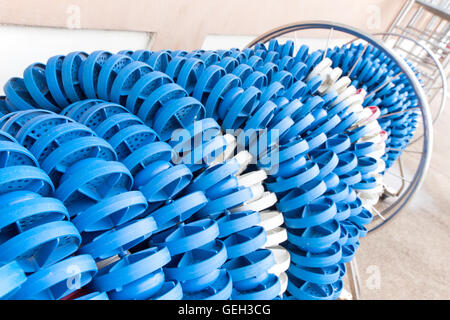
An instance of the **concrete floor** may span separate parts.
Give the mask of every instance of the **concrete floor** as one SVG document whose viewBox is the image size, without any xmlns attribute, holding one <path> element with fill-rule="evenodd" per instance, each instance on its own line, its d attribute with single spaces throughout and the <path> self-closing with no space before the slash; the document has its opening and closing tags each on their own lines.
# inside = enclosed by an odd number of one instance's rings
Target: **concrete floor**
<svg viewBox="0 0 450 320">
<path fill-rule="evenodd" d="M 450 108 L 443 113 L 434 129 L 434 144 L 431 165 L 423 185 L 404 210 L 385 226 L 361 240 L 361 245 L 357 253 L 357 259 L 361 283 L 361 299 L 450 299 L 450 159 L 450 138 L 449 134 Z M 421 150 L 418 145 L 412 149 Z M 418 156 L 409 154 L 408 156 Z"/>
</svg>

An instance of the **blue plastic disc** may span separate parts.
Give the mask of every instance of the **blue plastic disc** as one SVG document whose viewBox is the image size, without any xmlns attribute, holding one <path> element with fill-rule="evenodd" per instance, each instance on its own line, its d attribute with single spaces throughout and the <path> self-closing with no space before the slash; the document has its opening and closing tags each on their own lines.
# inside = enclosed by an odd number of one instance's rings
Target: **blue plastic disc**
<svg viewBox="0 0 450 320">
<path fill-rule="evenodd" d="M 202 104 L 192 97 L 185 97 L 177 99 L 173 99 L 167 102 L 164 106 L 156 112 L 153 127 L 163 141 L 170 139 L 172 132 L 176 129 L 185 128 L 191 125 L 193 121 L 202 119 L 205 115 L 205 110 Z"/>
<path fill-rule="evenodd" d="M 297 229 L 305 228 L 321 224 L 327 222 L 335 217 L 337 208 L 333 200 L 325 197 L 314 201 L 298 209 L 292 211 L 288 211 L 283 213 L 284 217 L 284 222 L 288 228 Z"/>
<path fill-rule="evenodd" d="M 342 221 L 341 223 L 340 221 L 341 228 L 345 228 L 347 231 L 348 236 L 345 245 L 353 245 L 357 243 L 359 239 L 359 231 L 358 227 L 351 222 L 349 221 Z"/>
<path fill-rule="evenodd" d="M 89 285 L 91 289 L 109 292 L 113 290 L 122 288 L 127 285 L 137 282 L 139 280 L 144 280 L 145 277 L 155 272 L 159 272 L 163 266 L 170 261 L 170 255 L 168 249 L 165 247 L 156 248 L 155 246 L 151 248 L 147 249 L 125 256 L 120 260 L 101 269 L 90 285 Z M 152 292 L 147 298 L 151 296 L 157 292 Z"/>
<path fill-rule="evenodd" d="M 52 130 L 50 130 L 43 134 L 41 136 L 33 145 L 30 150 L 39 162 L 41 163 L 56 149 L 66 142 L 74 139 L 77 137 L 95 136 L 94 132 L 85 126 L 78 123 L 68 123 L 55 126 Z"/>
<path fill-rule="evenodd" d="M 350 221 L 360 226 L 363 226 L 368 224 L 372 221 L 373 217 L 372 213 L 368 210 L 364 208 L 362 208 L 360 213 L 353 215 L 349 218 Z"/>
<path fill-rule="evenodd" d="M 196 166 L 202 167 L 206 167 L 211 164 L 218 156 L 224 152 L 227 146 L 228 142 L 223 135 L 218 135 L 213 138 L 194 148 L 189 152 L 188 150 L 183 150 L 181 157 L 179 159 L 180 163 L 185 163 L 193 172 L 197 171 L 193 168 Z"/>
<path fill-rule="evenodd" d="M 342 257 L 342 250 L 341 246 L 338 242 L 334 242 L 326 251 L 314 253 L 316 252 L 305 251 L 295 245 L 291 243 L 288 243 L 286 248 L 289 250 L 291 257 L 292 262 L 298 265 L 307 267 L 318 268 L 330 266 L 339 263 Z"/>
<path fill-rule="evenodd" d="M 256 288 L 260 284 L 265 282 L 269 276 L 268 272 L 261 272 L 261 273 L 254 277 L 249 278 L 239 281 L 233 281 L 233 288 L 237 291 L 239 292 L 251 290 Z"/>
<path fill-rule="evenodd" d="M 107 51 L 99 50 L 91 53 L 83 62 L 80 69 L 81 77 L 81 85 L 85 94 L 89 98 L 93 99 L 97 98 L 97 91 L 98 77 L 101 70 L 103 66 L 108 59 L 112 54 Z"/>
<path fill-rule="evenodd" d="M 245 211 L 229 212 L 227 211 L 217 218 L 220 233 L 218 237 L 222 238 L 226 237 L 232 234 L 249 228 L 257 225 L 261 220 L 259 212 L 255 211 Z"/>
<path fill-rule="evenodd" d="M 260 90 L 266 87 L 267 87 L 268 82 L 268 78 L 267 77 L 264 73 L 259 71 L 255 71 L 251 72 L 251 67 L 248 71 L 246 70 L 242 70 L 242 69 L 239 71 L 241 80 L 243 81 L 242 86 L 244 90 L 249 88 L 252 87 L 258 88 Z"/>
<path fill-rule="evenodd" d="M 68 211 L 60 201 L 54 198 L 41 197 L 39 194 L 27 191 L 15 191 L 0 195 L 0 214 L 2 217 L 0 224 L 0 230 L 5 228 L 4 233 L 7 234 L 7 229 L 14 228 L 13 223 L 16 227 L 20 227 L 21 231 L 24 231 L 38 225 L 45 223 L 64 220 L 69 218 Z"/>
<path fill-rule="evenodd" d="M 323 146 L 323 148 L 332 151 L 337 154 L 339 154 L 353 147 L 347 135 L 343 134 L 338 134 L 328 138 L 328 139 Z"/>
<path fill-rule="evenodd" d="M 234 290 L 232 294 L 232 300 L 271 300 L 280 294 L 281 289 L 281 285 L 278 277 L 270 273 L 266 280 L 255 287 L 254 289 L 243 291 Z"/>
<path fill-rule="evenodd" d="M 134 186 L 141 191 L 149 202 L 154 202 L 170 200 L 180 192 L 188 185 L 192 178 L 192 173 L 189 168 L 182 164 L 178 165 L 172 165 L 171 163 L 162 161 L 155 162 L 148 166 L 143 170 L 138 173 L 135 177 L 135 182 Z"/>
<path fill-rule="evenodd" d="M 147 64 L 139 61 L 135 61 L 128 64 L 122 69 L 119 72 L 111 87 L 110 100 L 125 106 L 129 94 L 134 84 L 143 76 L 153 71 L 151 67 Z"/>
<path fill-rule="evenodd" d="M 223 267 L 227 269 L 230 273 L 232 275 L 233 281 L 242 281 L 259 275 L 266 272 L 268 270 L 275 264 L 273 253 L 269 250 L 263 249 L 259 249 L 242 256 L 238 257 L 234 259 L 229 260 L 225 263 Z"/>
<path fill-rule="evenodd" d="M 358 121 L 358 116 L 357 114 L 353 112 L 349 114 L 344 116 L 340 114 L 339 115 L 340 119 L 341 117 L 341 122 L 333 128 L 330 132 L 330 134 L 338 134 L 344 132 L 349 128 L 355 123 Z"/>
<path fill-rule="evenodd" d="M 337 212 L 335 218 L 336 220 L 341 221 L 342 221 L 350 217 L 351 212 L 349 204 L 346 202 L 339 202 L 336 204 L 337 208 Z"/>
<path fill-rule="evenodd" d="M 48 196 L 55 190 L 52 182 L 48 176 L 43 170 L 33 166 L 19 166 L 17 165 L 5 168 L 0 168 L 0 194 L 20 190 L 26 190 L 38 193 L 44 196 Z"/>
<path fill-rule="evenodd" d="M 311 161 L 307 161 L 305 165 L 300 167 L 292 177 L 286 178 L 279 177 L 273 182 L 268 182 L 266 185 L 268 190 L 275 192 L 285 192 L 303 185 L 308 182 L 314 179 L 318 176 L 320 171 L 319 166 Z"/>
<path fill-rule="evenodd" d="M 126 108 L 122 106 L 115 103 L 105 102 L 98 102 L 102 100 L 91 100 L 92 106 L 81 104 L 77 109 L 71 112 L 71 117 L 75 116 L 74 112 L 77 112 L 76 117 L 78 122 L 82 123 L 93 130 L 96 130 L 99 125 L 110 117 L 116 114 L 126 113 L 130 112 Z"/>
<path fill-rule="evenodd" d="M 34 117 L 23 126 L 18 132 L 16 136 L 17 141 L 25 147 L 30 149 L 33 145 L 39 138 L 43 134 L 57 125 L 67 123 L 73 122 L 74 121 L 66 117 L 55 114 L 43 114 Z"/>
<path fill-rule="evenodd" d="M 75 299 L 76 300 L 109 300 L 109 299 L 108 295 L 104 292 L 95 292 L 88 294 Z"/>
<path fill-rule="evenodd" d="M 2 281 L 0 285 L 0 300 L 5 300 L 7 299 L 20 289 L 21 286 L 27 279 L 24 272 L 17 262 L 15 261 L 0 266 L 0 277 Z"/>
<path fill-rule="evenodd" d="M 211 65 L 204 70 L 196 83 L 192 96 L 200 102 L 205 104 L 208 98 L 214 87 L 218 82 L 226 73 L 225 69 L 222 68 L 216 65 Z"/>
<path fill-rule="evenodd" d="M 311 151 L 317 148 L 321 145 L 327 140 L 327 136 L 323 133 L 317 133 L 319 134 L 309 136 L 309 134 L 306 138 L 306 142 L 307 141 L 309 146 L 309 150 Z"/>
<path fill-rule="evenodd" d="M 325 251 L 334 243 L 339 240 L 340 234 L 340 224 L 335 220 L 331 220 L 321 225 L 310 227 L 303 229 L 287 229 L 288 236 L 288 240 L 297 246 L 306 250 L 313 252 L 321 252 Z"/>
<path fill-rule="evenodd" d="M 236 95 L 227 95 L 232 89 L 236 90 L 240 86 L 241 82 L 240 78 L 232 74 L 225 74 L 217 83 L 212 90 L 207 100 L 205 105 L 206 113 L 206 117 L 212 117 L 217 118 L 218 114 L 222 119 L 226 117 L 226 113 L 230 110 L 228 109 L 238 98 Z M 237 93 L 238 92 L 245 92 L 238 89 Z"/>
<path fill-rule="evenodd" d="M 267 236 L 265 231 L 262 227 L 258 226 L 254 226 L 232 234 L 227 237 L 223 240 L 227 249 L 227 255 L 229 259 L 232 259 L 241 256 L 245 255 L 256 250 L 261 247 L 265 244 L 267 240 Z"/>
<path fill-rule="evenodd" d="M 151 213 L 151 215 L 155 220 L 158 226 L 158 229 L 161 230 L 171 227 L 176 224 L 184 221 L 189 218 L 205 205 L 208 201 L 203 192 L 198 191 L 186 195 L 175 200 L 171 200 L 162 207 Z"/>
<path fill-rule="evenodd" d="M 278 160 L 280 163 L 289 160 L 305 153 L 308 151 L 308 144 L 305 139 L 296 138 L 285 144 L 279 147 L 271 149 L 268 155 L 266 155 L 259 160 L 262 163 L 266 163 L 265 158 L 271 156 L 271 152 L 278 152 Z"/>
<path fill-rule="evenodd" d="M 182 288 L 183 288 L 183 292 L 188 293 L 195 293 L 203 290 L 212 284 L 218 279 L 220 275 L 221 269 L 215 269 L 209 273 L 202 276 L 201 277 L 181 282 Z"/>
<path fill-rule="evenodd" d="M 325 184 L 322 180 L 312 180 L 308 182 L 297 188 L 292 190 L 281 199 L 278 204 L 279 209 L 283 212 L 290 211 L 303 206 L 315 199 L 321 196 L 326 192 L 327 188 Z"/>
<path fill-rule="evenodd" d="M 17 143 L 9 141 L 0 141 L 0 168 L 10 167 L 16 165 L 39 166 L 34 156 L 26 149 Z"/>
<path fill-rule="evenodd" d="M 362 177 L 360 172 L 356 170 L 353 171 L 345 174 L 344 174 L 339 177 L 341 181 L 345 183 L 350 186 L 352 186 L 361 181 Z"/>
<path fill-rule="evenodd" d="M 23 284 L 21 289 L 11 298 L 15 300 L 57 300 L 77 290 L 87 284 L 93 278 L 97 271 L 97 267 L 94 260 L 88 255 L 77 255 L 40 270 L 27 277 L 27 281 Z"/>
<path fill-rule="evenodd" d="M 111 300 L 146 300 L 150 298 L 159 291 L 162 287 L 164 283 L 165 277 L 164 273 L 161 268 L 160 270 L 156 271 L 145 276 L 141 279 L 135 281 L 131 283 L 125 285 L 119 289 L 108 292 L 108 294 Z"/>
<path fill-rule="evenodd" d="M 169 76 L 163 73 L 156 71 L 147 74 L 141 77 L 133 86 L 129 94 L 125 106 L 126 104 L 127 109 L 136 114 L 144 101 L 156 89 L 165 85 L 166 84 L 174 82 Z"/>
<path fill-rule="evenodd" d="M 48 59 L 45 70 L 45 77 L 47 84 L 49 90 L 53 98 L 61 109 L 62 108 L 66 107 L 69 103 L 68 99 L 64 92 L 62 78 L 62 64 L 65 57 L 62 55 L 57 55 Z"/>
<path fill-rule="evenodd" d="M 24 82 L 27 89 L 33 99 L 39 106 L 48 110 L 56 112 L 60 111 L 58 104 L 53 97 L 48 87 L 45 74 L 46 74 L 46 65 L 39 63 L 32 64 L 24 70 Z"/>
<path fill-rule="evenodd" d="M 227 73 L 232 73 L 234 69 L 238 67 L 239 63 L 237 59 L 227 56 L 229 57 L 225 57 L 221 58 L 221 60 L 219 64 L 219 66 L 225 69 Z"/>
<path fill-rule="evenodd" d="M 155 295 L 150 298 L 150 300 L 181 300 L 183 297 L 183 293 L 181 285 L 178 281 L 168 281 L 170 282 L 165 282 L 160 289 Z"/>
<path fill-rule="evenodd" d="M 85 97 L 84 93 L 81 86 L 81 82 L 79 78 L 78 70 L 79 70 L 82 64 L 87 58 L 89 54 L 82 52 L 78 51 L 69 53 L 63 60 L 61 68 L 62 82 L 65 94 L 71 102 L 75 102 L 84 99 Z"/>
<path fill-rule="evenodd" d="M 73 165 L 82 160 L 89 159 L 116 160 L 117 156 L 114 150 L 109 143 L 98 137 L 94 136 L 83 136 L 66 142 L 51 152 L 46 158 L 42 160 L 41 165 L 42 169 L 58 184 L 59 178 L 63 174 Z"/>
<path fill-rule="evenodd" d="M 352 130 L 348 132 L 348 135 L 352 143 L 354 143 L 356 142 L 363 137 L 370 133 L 370 127 L 365 125 L 360 127 L 359 127 Z"/>
<path fill-rule="evenodd" d="M 167 143 L 158 141 L 143 146 L 132 153 L 129 156 L 122 160 L 122 162 L 130 171 L 134 176 L 148 166 L 157 161 L 165 161 L 167 162 L 171 160 L 174 154 L 173 149 Z"/>
<path fill-rule="evenodd" d="M 278 97 L 282 96 L 285 90 L 284 86 L 279 82 L 271 82 L 270 85 L 264 88 L 263 89 L 260 99 L 260 105 L 262 105 L 268 101 L 273 100 L 274 100 Z M 268 76 L 269 82 L 271 76 Z"/>
<path fill-rule="evenodd" d="M 105 120 L 100 123 L 95 129 L 95 132 L 101 137 L 108 141 L 110 139 L 117 133 L 122 129 L 131 126 L 136 125 L 140 125 L 144 124 L 143 121 L 133 114 L 129 113 L 121 113 L 115 114 L 110 116 Z"/>
<path fill-rule="evenodd" d="M 342 246 L 342 255 L 341 262 L 344 263 L 350 262 L 354 257 L 356 253 L 356 249 L 357 249 L 359 245 L 359 241 L 355 244 Z"/>
<path fill-rule="evenodd" d="M 313 159 L 314 162 L 317 163 L 320 169 L 320 174 L 317 176 L 320 178 L 324 178 L 327 176 L 335 169 L 339 162 L 339 159 L 337 155 L 333 152 L 329 150 L 315 150 L 311 155 Z"/>
<path fill-rule="evenodd" d="M 108 230 L 112 228 L 125 223 L 143 214 L 147 207 L 147 201 L 140 191 L 129 191 L 112 196 L 102 200 L 96 204 L 89 207 L 85 210 L 79 213 L 72 221 L 76 226 L 80 232 L 90 232 Z"/>
<path fill-rule="evenodd" d="M 101 68 L 100 72 L 98 76 L 97 85 L 97 97 L 104 100 L 110 100 L 111 89 L 113 84 L 115 80 L 118 76 L 119 72 L 129 64 L 133 62 L 132 58 L 126 55 L 121 54 L 117 54 L 111 56 L 106 60 Z"/>
<path fill-rule="evenodd" d="M 171 59 L 171 56 L 169 52 L 165 50 L 161 50 L 152 53 L 146 63 L 148 63 L 153 70 L 162 71 L 163 73 L 166 69 Z"/>
<path fill-rule="evenodd" d="M 301 155 L 287 161 L 280 163 L 278 167 L 274 165 L 271 169 L 273 168 L 275 170 L 267 170 L 267 173 L 275 177 L 279 177 L 288 178 L 296 174 L 300 168 L 304 167 L 306 165 L 307 161 L 305 156 Z"/>
<path fill-rule="evenodd" d="M 245 123 L 244 131 L 251 129 L 261 129 L 267 127 L 269 122 L 271 122 L 274 116 L 274 113 L 277 108 L 277 105 L 271 101 L 267 101 L 267 102 L 257 109 Z"/>
<path fill-rule="evenodd" d="M 65 221 L 55 221 L 46 223 L 21 231 L 12 230 L 6 233 L 4 239 L 0 245 L 0 261 L 8 261 L 16 260 L 25 272 L 35 272 L 41 268 L 52 264 L 68 256 L 77 250 L 81 242 L 81 237 L 77 229 L 71 222 Z"/>
<path fill-rule="evenodd" d="M 6 97 L 5 101 L 10 108 L 14 110 L 11 111 L 34 109 L 37 107 L 37 103 L 33 99 L 26 88 L 25 84 L 23 79 L 15 77 L 8 80 L 4 86 L 4 90 Z"/>
<path fill-rule="evenodd" d="M 366 155 L 371 153 L 376 150 L 376 144 L 375 144 L 371 142 L 363 142 L 359 143 L 356 143 L 352 144 L 349 151 L 353 152 L 358 158 Z"/>
<path fill-rule="evenodd" d="M 71 216 L 73 216 L 95 203 L 103 199 L 121 192 L 131 190 L 133 179 L 131 175 L 124 165 L 118 162 L 102 160 L 103 159 L 90 158 L 92 159 L 85 159 L 76 163 L 70 167 L 61 178 L 59 186 L 55 192 L 55 196 L 59 199 L 63 201 L 68 208 Z M 83 170 L 78 169 L 83 168 Z"/>
<path fill-rule="evenodd" d="M 339 155 L 339 162 L 335 169 L 334 168 L 333 172 L 340 176 L 346 174 L 350 172 L 357 167 L 358 163 L 358 159 L 353 152 L 345 152 Z"/>
<path fill-rule="evenodd" d="M 303 99 L 306 94 L 307 90 L 307 86 L 306 85 L 303 81 L 299 80 L 297 80 L 291 85 L 289 89 L 288 88 L 284 94 L 284 97 L 288 98 L 289 100 L 298 99 Z"/>
<path fill-rule="evenodd" d="M 87 99 L 79 101 L 78 101 L 71 104 L 64 108 L 60 113 L 60 115 L 66 116 L 76 121 L 78 121 L 83 114 L 92 107 L 98 104 L 103 103 L 104 103 L 104 101 L 99 99 Z"/>
<path fill-rule="evenodd" d="M 349 234 L 346 228 L 345 227 L 341 227 L 341 234 L 339 239 L 338 242 L 341 246 L 345 245 L 349 237 Z"/>
<path fill-rule="evenodd" d="M 124 159 L 132 153 L 141 147 L 148 144 L 159 140 L 159 138 L 155 131 L 154 131 L 149 127 L 145 125 L 141 124 L 136 124 L 123 129 L 118 132 L 113 136 L 108 141 L 115 150 L 117 155 L 120 160 Z"/>
<path fill-rule="evenodd" d="M 219 276 L 215 281 L 202 290 L 194 293 L 185 292 L 183 298 L 187 300 L 227 300 L 231 297 L 233 284 L 230 274 L 224 269 L 221 269 Z"/>
<path fill-rule="evenodd" d="M 339 184 L 332 189 L 329 189 L 324 195 L 324 197 L 326 197 L 334 201 L 334 202 L 338 202 L 345 201 L 349 193 L 349 189 L 348 185 L 342 182 L 339 183 Z"/>
<path fill-rule="evenodd" d="M 338 299 L 340 296 L 344 286 L 343 282 L 340 278 L 338 281 L 332 284 L 333 290 L 334 290 L 333 299 L 334 300 Z"/>
<path fill-rule="evenodd" d="M 375 188 L 377 186 L 377 182 L 375 178 L 376 177 L 369 177 L 365 178 L 364 176 L 359 182 L 354 184 L 353 187 L 354 188 L 358 190 L 366 190 Z"/>
<path fill-rule="evenodd" d="M 127 250 L 144 241 L 157 229 L 156 223 L 153 218 L 149 217 L 146 218 L 133 220 L 129 222 L 105 232 L 97 236 L 94 235 L 93 239 L 89 242 L 83 245 L 78 251 L 82 253 L 87 253 L 97 260 L 109 258 L 117 254 L 122 254 L 127 251 Z"/>
<path fill-rule="evenodd" d="M 180 55 L 176 55 L 178 56 L 174 56 L 167 66 L 165 73 L 170 77 L 176 82 L 177 82 L 180 71 L 183 66 L 187 60 L 184 56 Z"/>
<path fill-rule="evenodd" d="M 324 117 L 316 121 L 313 125 L 314 128 L 312 132 L 313 136 L 316 133 L 324 133 L 326 134 L 336 126 L 340 121 L 339 115 L 335 115 L 331 117 Z"/>
<path fill-rule="evenodd" d="M 205 245 L 215 240 L 219 234 L 219 228 L 216 221 L 209 219 L 202 219 L 204 220 L 199 220 L 186 224 L 183 223 L 177 226 L 154 235 L 150 240 L 151 244 L 167 246 L 172 256 L 187 252 Z"/>
<path fill-rule="evenodd" d="M 315 268 L 300 266 L 298 266 L 292 263 L 289 268 L 288 272 L 298 278 L 304 281 L 321 285 L 332 284 L 339 280 L 340 272 L 341 270 L 337 264 L 326 267 L 319 268 Z"/>
<path fill-rule="evenodd" d="M 328 189 L 332 189 L 338 186 L 340 182 L 338 175 L 332 172 L 329 173 L 323 177 L 323 179 Z"/>
<path fill-rule="evenodd" d="M 198 278 L 218 268 L 220 268 L 226 260 L 227 254 L 225 246 L 223 242 L 218 240 L 215 240 L 203 246 L 179 255 L 173 256 L 171 261 L 164 267 L 164 271 L 168 279 L 183 281 Z"/>
<path fill-rule="evenodd" d="M 216 165 L 209 168 L 204 171 L 192 181 L 187 190 L 191 191 L 198 190 L 205 191 L 212 187 L 224 179 L 232 175 L 236 174 L 239 170 L 240 166 L 237 160 L 233 158 L 233 159 L 227 161 Z"/>
<path fill-rule="evenodd" d="M 168 82 L 154 89 L 144 98 L 142 103 L 138 106 L 128 105 L 129 98 L 127 101 L 127 106 L 129 110 L 134 110 L 134 113 L 138 115 L 145 123 L 154 128 L 155 120 L 155 116 L 158 110 L 161 109 L 164 104 L 172 100 L 182 98 L 187 96 L 187 92 L 180 86 L 174 83 Z M 166 82 L 165 78 L 158 75 L 149 79 L 145 76 L 141 78 L 150 82 L 151 83 L 143 83 L 145 93 L 148 87 L 162 81 Z M 134 91 L 133 89 L 128 97 L 133 97 Z M 140 80 L 135 84 L 134 88 L 140 84 Z M 154 73 L 149 73 L 151 77 Z M 137 100 L 138 103 L 141 100 Z"/>
<path fill-rule="evenodd" d="M 251 188 L 247 188 L 239 187 L 238 189 L 229 194 L 219 198 L 209 201 L 197 214 L 199 217 L 203 217 L 212 215 L 237 207 L 252 199 L 253 195 Z"/>
<path fill-rule="evenodd" d="M 289 280 L 287 290 L 293 296 L 300 300 L 329 300 L 333 299 L 334 295 L 334 289 L 331 284 L 321 285 L 301 280 L 296 277 L 289 272 L 288 273 Z"/>
<path fill-rule="evenodd" d="M 2 130 L 0 130 L 0 141 L 16 142 L 15 141 L 15 139 L 8 133 Z M 0 120 L 1 121 L 2 117 Z"/>
</svg>

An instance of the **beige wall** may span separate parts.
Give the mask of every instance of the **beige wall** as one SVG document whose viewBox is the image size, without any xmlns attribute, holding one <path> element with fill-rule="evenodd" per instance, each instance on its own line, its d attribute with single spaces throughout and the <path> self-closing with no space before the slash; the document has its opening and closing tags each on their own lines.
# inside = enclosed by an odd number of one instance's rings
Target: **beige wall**
<svg viewBox="0 0 450 320">
<path fill-rule="evenodd" d="M 272 28 L 292 22 L 306 20 L 330 20 L 355 26 L 370 32 L 383 31 L 387 28 L 404 2 L 401 0 L 255 0 L 126 0 L 0 0 L 0 23 L 61 27 L 147 31 L 156 33 L 153 49 L 183 49 L 190 50 L 201 47 L 204 37 L 209 34 L 250 35 L 258 35 Z"/>
</svg>

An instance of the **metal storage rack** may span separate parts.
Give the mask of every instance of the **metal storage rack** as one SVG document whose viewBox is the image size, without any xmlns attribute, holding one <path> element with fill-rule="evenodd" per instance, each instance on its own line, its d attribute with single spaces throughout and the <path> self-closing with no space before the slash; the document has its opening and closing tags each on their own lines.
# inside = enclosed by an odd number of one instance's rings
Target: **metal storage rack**
<svg viewBox="0 0 450 320">
<path fill-rule="evenodd" d="M 393 49 L 398 52 L 410 61 L 417 65 L 422 77 L 424 89 L 429 99 L 430 103 L 437 97 L 441 96 L 441 102 L 437 111 L 432 111 L 434 124 L 438 119 L 446 105 L 447 85 L 446 81 L 449 75 L 450 47 L 450 0 L 407 0 L 386 32 L 382 36 L 383 41 L 388 44 L 391 44 Z"/>
</svg>

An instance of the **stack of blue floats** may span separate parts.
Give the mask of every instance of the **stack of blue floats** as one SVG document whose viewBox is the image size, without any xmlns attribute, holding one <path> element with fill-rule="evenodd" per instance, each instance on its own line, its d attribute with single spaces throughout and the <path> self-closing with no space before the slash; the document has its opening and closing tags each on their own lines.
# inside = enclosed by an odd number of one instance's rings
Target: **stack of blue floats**
<svg viewBox="0 0 450 320">
<path fill-rule="evenodd" d="M 207 51 L 124 51 L 117 54 L 101 51 L 91 53 L 77 52 L 50 58 L 45 65 L 37 62 L 26 69 L 22 78 L 12 78 L 3 86 L 6 96 L 0 99 L 0 189 L 0 277 L 0 298 L 5 299 L 213 299 L 337 299 L 342 289 L 346 263 L 353 258 L 372 216 L 364 207 L 355 190 L 376 187 L 370 173 L 377 169 L 376 161 L 368 156 L 373 150 L 371 143 L 357 144 L 365 132 L 363 127 L 353 128 L 357 118 L 344 103 L 332 104 L 339 97 L 335 91 L 321 96 L 317 91 L 323 80 L 319 76 L 307 77 L 324 56 L 322 51 L 311 52 L 303 45 L 295 55 L 293 43 L 271 41 L 267 48 L 261 44 L 252 49 Z M 215 161 L 227 147 L 227 141 L 221 133 L 233 129 L 239 147 L 247 149 L 257 161 L 245 171 L 264 169 L 269 174 L 264 186 L 279 197 L 275 209 L 283 213 L 288 239 L 283 245 L 291 255 L 287 291 L 282 295 L 280 279 L 269 271 L 275 264 L 273 252 L 265 247 L 267 237 L 259 212 L 236 209 L 253 198 L 252 190 L 237 184 L 241 168 L 236 158 Z M 375 48 L 369 47 L 350 75 L 354 86 L 370 92 L 399 71 L 395 64 Z M 389 150 L 384 157 L 388 167 L 398 158 L 411 139 L 417 124 L 417 111 L 409 111 L 380 119 L 380 126 L 389 133 Z M 418 101 L 403 74 L 364 101 L 364 106 L 378 105 L 384 114 L 417 107 Z M 327 50 L 327 56 L 346 74 L 364 49 L 361 45 Z M 178 129 L 185 129 L 182 145 L 173 139 Z M 258 143 L 258 136 L 268 142 L 262 145 Z"/>
</svg>

